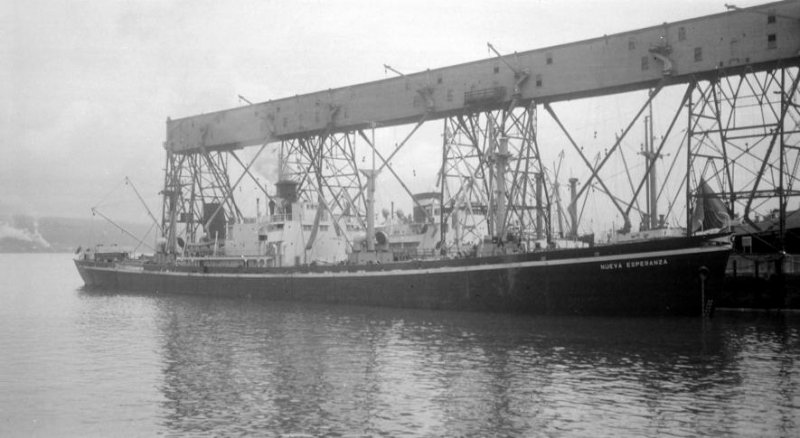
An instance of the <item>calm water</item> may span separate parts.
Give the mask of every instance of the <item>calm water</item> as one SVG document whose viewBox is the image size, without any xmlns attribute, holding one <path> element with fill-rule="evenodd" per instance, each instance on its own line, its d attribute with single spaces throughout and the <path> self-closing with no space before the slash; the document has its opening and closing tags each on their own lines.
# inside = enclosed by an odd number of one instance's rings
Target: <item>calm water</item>
<svg viewBox="0 0 800 438">
<path fill-rule="evenodd" d="M 713 320 L 665 319 L 554 318 L 305 305 L 174 296 L 155 297 L 85 292 L 68 255 L 0 255 L 0 436 L 412 436 L 800 436 L 800 316 L 718 315 Z"/>
</svg>

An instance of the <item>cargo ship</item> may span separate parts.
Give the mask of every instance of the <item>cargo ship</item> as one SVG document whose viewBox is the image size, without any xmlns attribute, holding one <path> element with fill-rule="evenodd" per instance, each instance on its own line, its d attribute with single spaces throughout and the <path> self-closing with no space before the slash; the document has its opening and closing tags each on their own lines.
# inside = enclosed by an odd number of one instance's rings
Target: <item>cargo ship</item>
<svg viewBox="0 0 800 438">
<path fill-rule="evenodd" d="M 699 315 L 710 312 L 722 286 L 731 245 L 729 234 L 713 232 L 689 237 L 655 230 L 611 243 L 595 245 L 575 240 L 526 241 L 515 237 L 500 241 L 487 239 L 462 252 L 450 253 L 441 249 L 441 223 L 393 225 L 376 228 L 369 240 L 363 232 L 348 240 L 344 233 L 337 233 L 331 216 L 316 213 L 316 207 L 289 195 L 279 199 L 268 214 L 247 223 L 232 224 L 214 238 L 195 243 L 177 242 L 179 251 L 172 251 L 164 240 L 154 256 L 136 258 L 116 246 L 81 249 L 74 262 L 87 288 L 157 294 L 173 293 L 341 304 L 475 311 L 517 312 L 535 314 L 620 315 Z M 308 230 L 317 229 L 313 245 L 309 245 Z"/>
<path fill-rule="evenodd" d="M 415 261 L 382 264 L 285 267 L 270 268 L 253 265 L 253 260 L 217 258 L 176 260 L 173 264 L 127 259 L 122 253 L 106 254 L 101 252 L 74 261 L 87 287 L 158 294 L 177 293 L 347 304 L 456 310 L 507 311 L 537 314 L 646 315 L 701 315 L 720 292 L 730 247 L 723 236 L 721 241 L 707 237 L 675 238 L 584 249 L 569 249 L 479 258 Z"/>
<path fill-rule="evenodd" d="M 698 148 L 697 137 L 719 129 L 700 125 L 698 119 L 720 120 L 719 114 L 706 115 L 701 108 L 720 108 L 700 86 L 715 84 L 720 77 L 775 69 L 797 59 L 797 33 L 786 18 L 795 15 L 795 2 L 781 2 L 744 11 L 713 15 L 504 56 L 488 43 L 497 57 L 364 83 L 253 103 L 239 95 L 245 106 L 167 120 L 162 215 L 153 225 L 161 231 L 152 256 L 133 256 L 117 247 L 96 247 L 78 251 L 74 263 L 88 288 L 156 294 L 174 293 L 324 303 L 456 310 L 593 315 L 705 315 L 711 312 L 721 293 L 731 247 L 730 230 L 733 207 L 713 200 L 702 178 L 710 178 L 717 187 L 733 189 L 715 168 L 730 168 Z M 631 91 L 647 99 L 618 135 L 604 119 L 600 134 L 582 119 L 579 126 L 589 144 L 576 141 L 550 104 Z M 442 120 L 441 140 L 426 141 L 409 161 L 431 171 L 439 163 L 434 195 L 416 198 L 392 166 L 402 166 L 397 156 L 424 123 Z M 409 222 L 397 223 L 392 212 L 382 226 L 375 225 L 375 184 L 379 172 L 391 173 L 423 214 Z M 656 166 L 683 107 L 689 112 L 685 177 L 657 184 Z M 624 226 L 604 239 L 579 237 L 577 209 L 595 190 L 613 206 L 592 213 L 598 224 L 621 219 Z M 653 101 L 664 86 L 688 84 L 678 111 L 659 142 L 654 132 Z M 645 117 L 645 171 L 637 186 L 622 154 L 622 142 L 648 107 L 650 115 Z M 563 159 L 565 148 L 581 169 L 582 188 L 576 191 L 577 178 L 570 178 L 571 200 L 562 214 L 557 165 L 548 168 L 551 154 Z M 623 160 L 630 193 L 621 198 L 602 180 L 622 174 L 606 164 L 617 155 Z M 259 197 L 254 216 L 235 201 L 243 180 L 252 182 Z M 277 144 L 277 178 L 255 171 L 262 151 Z M 539 138 L 539 107 L 558 126 L 553 140 Z M 376 139 L 375 129 L 411 128 L 390 146 L 389 136 Z M 684 228 L 668 228 L 666 219 L 682 209 L 686 216 Z M 685 204 L 673 196 L 666 214 L 658 214 L 665 193 L 686 194 Z M 762 131 L 771 135 L 770 149 L 781 131 L 767 125 Z M 750 55 L 728 58 L 733 43 Z M 630 215 L 641 214 L 642 224 L 632 233 Z M 238 152 L 251 147 L 258 152 L 247 156 Z M 231 169 L 238 164 L 242 170 L 237 177 Z"/>
</svg>

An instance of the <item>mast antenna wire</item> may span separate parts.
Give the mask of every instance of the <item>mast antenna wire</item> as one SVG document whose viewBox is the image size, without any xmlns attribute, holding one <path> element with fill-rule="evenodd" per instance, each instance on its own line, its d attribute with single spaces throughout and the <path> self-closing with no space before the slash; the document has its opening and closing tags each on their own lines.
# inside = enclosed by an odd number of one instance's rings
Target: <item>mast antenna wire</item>
<svg viewBox="0 0 800 438">
<path fill-rule="evenodd" d="M 145 234 L 134 249 L 133 251 L 135 254 L 137 250 L 142 246 L 144 241 L 150 234 L 153 229 L 157 224 L 153 223 Z"/>
<path fill-rule="evenodd" d="M 163 228 L 159 224 L 157 220 L 151 211 L 135 186 L 133 182 L 130 178 L 126 176 L 125 179 L 125 183 L 130 186 L 145 209 L 148 215 L 152 220 L 154 225 L 158 228 L 162 236 L 165 234 Z"/>
<path fill-rule="evenodd" d="M 102 197 L 100 199 L 97 203 L 96 205 L 91 208 L 93 210 L 98 207 L 102 205 L 108 197 L 109 197 L 116 191 L 124 184 L 126 183 L 126 179 L 123 179 Z"/>
<path fill-rule="evenodd" d="M 148 244 L 144 243 L 144 239 L 141 239 L 133 234 L 129 231 L 109 218 L 98 210 L 96 207 L 92 207 L 92 215 L 98 215 L 105 220 L 125 234 L 134 239 L 137 240 L 138 244 L 137 247 L 143 245 L 152 251 L 156 252 L 154 248 Z"/>
</svg>

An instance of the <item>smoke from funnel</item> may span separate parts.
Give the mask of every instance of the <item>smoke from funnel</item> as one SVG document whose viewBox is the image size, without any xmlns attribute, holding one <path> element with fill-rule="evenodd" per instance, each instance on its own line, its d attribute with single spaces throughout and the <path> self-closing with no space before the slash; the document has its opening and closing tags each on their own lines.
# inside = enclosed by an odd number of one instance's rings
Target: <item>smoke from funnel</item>
<svg viewBox="0 0 800 438">
<path fill-rule="evenodd" d="M 268 181 L 264 186 L 268 187 L 277 182 L 279 178 L 279 155 L 278 153 L 279 145 L 270 145 L 253 165 L 254 172 Z"/>
</svg>

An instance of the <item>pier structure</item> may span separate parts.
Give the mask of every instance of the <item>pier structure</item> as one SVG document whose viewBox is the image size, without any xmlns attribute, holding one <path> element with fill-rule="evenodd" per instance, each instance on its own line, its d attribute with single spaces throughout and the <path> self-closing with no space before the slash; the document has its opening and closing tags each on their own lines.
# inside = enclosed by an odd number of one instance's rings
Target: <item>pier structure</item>
<svg viewBox="0 0 800 438">
<path fill-rule="evenodd" d="M 576 235 L 588 194 L 601 194 L 627 231 L 638 214 L 641 231 L 665 225 L 662 216 L 684 216 L 690 233 L 697 189 L 703 181 L 721 194 L 730 215 L 755 225 L 757 215 L 776 209 L 784 216 L 789 200 L 800 197 L 797 182 L 800 164 L 798 94 L 800 55 L 800 1 L 788 0 L 741 9 L 733 6 L 719 13 L 530 51 L 504 53 L 489 44 L 491 58 L 354 85 L 261 102 L 216 112 L 167 120 L 165 148 L 167 153 L 163 216 L 165 223 L 185 223 L 184 232 L 170 227 L 168 239 L 173 248 L 179 234 L 193 239 L 223 215 L 224 222 L 244 220 L 232 194 L 244 178 L 252 179 L 269 199 L 269 191 L 250 169 L 267 145 L 279 145 L 281 166 L 298 185 L 301 194 L 330 213 L 341 229 L 347 216 L 363 226 L 367 195 L 357 147 L 368 147 L 383 178 L 395 178 L 410 196 L 411 192 L 391 164 L 424 124 L 443 123 L 441 149 L 426 154 L 426 159 L 442 161 L 437 184 L 441 196 L 439 219 L 462 239 L 481 226 L 500 242 L 510 230 L 551 238 L 560 229 Z M 599 153 L 591 154 L 585 140 L 574 134 L 593 127 L 567 120 L 574 115 L 564 109 L 570 102 L 594 100 L 629 92 L 641 98 L 614 127 L 594 126 L 613 133 Z M 581 166 L 580 182 L 563 215 L 557 173 L 544 154 L 556 150 L 567 151 L 574 166 Z M 624 143 L 637 143 L 639 128 L 648 117 L 643 154 L 646 158 L 645 169 L 635 174 L 623 152 Z M 377 145 L 373 130 L 408 125 L 408 134 L 396 145 Z M 610 182 L 623 162 L 628 177 L 622 186 Z M 668 112 L 658 100 L 667 94 L 680 96 Z M 542 137 L 540 126 L 545 121 L 556 128 L 556 135 Z M 259 148 L 253 158 L 243 161 L 238 151 L 251 147 Z M 482 215 L 486 224 L 465 223 L 466 213 Z M 235 179 L 229 171 L 235 166 L 240 170 Z M 652 176 L 660 165 L 659 182 Z M 654 117 L 661 132 L 654 132 Z"/>
</svg>

